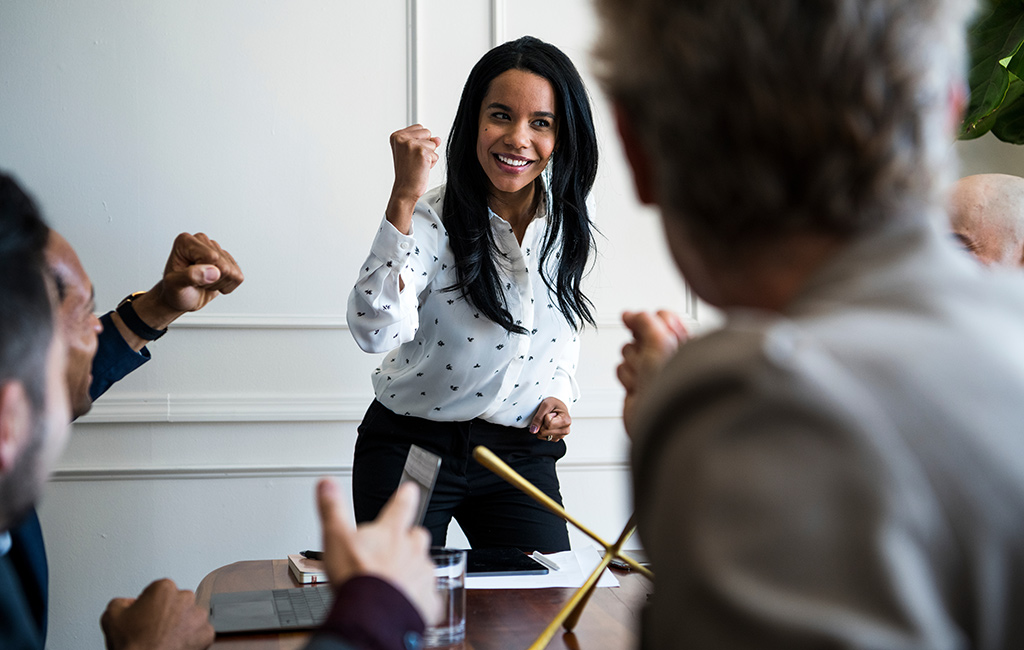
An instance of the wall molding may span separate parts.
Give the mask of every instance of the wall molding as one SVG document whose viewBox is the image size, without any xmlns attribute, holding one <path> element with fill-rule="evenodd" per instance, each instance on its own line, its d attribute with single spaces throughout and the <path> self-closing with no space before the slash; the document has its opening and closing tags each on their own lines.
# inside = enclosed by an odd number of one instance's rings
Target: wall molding
<svg viewBox="0 0 1024 650">
<path fill-rule="evenodd" d="M 224 393 L 211 395 L 186 395 L 151 393 L 121 396 L 109 395 L 95 403 L 89 414 L 78 419 L 76 424 L 125 423 L 297 422 L 360 422 L 373 396 L 367 395 L 241 395 Z M 623 391 L 614 389 L 590 390 L 573 408 L 573 417 L 579 419 L 616 419 L 621 417 Z"/>
<path fill-rule="evenodd" d="M 210 314 L 196 313 L 185 315 L 169 326 L 171 330 L 202 329 L 251 330 L 349 330 L 345 315 L 285 314 Z M 691 292 L 687 290 L 686 301 L 686 311 L 683 318 L 687 325 L 700 328 L 697 320 L 698 302 Z M 597 314 L 596 319 L 598 329 L 622 329 L 623 325 L 618 314 Z"/>
<path fill-rule="evenodd" d="M 185 315 L 170 325 L 170 329 L 222 329 L 255 330 L 277 329 L 286 330 L 349 330 L 345 315 L 281 314 L 210 314 L 196 313 Z"/>
<path fill-rule="evenodd" d="M 419 100 L 419 63 L 418 32 L 419 28 L 418 11 L 418 0 L 406 0 L 406 33 L 407 95 L 407 124 L 411 125 L 419 122 L 418 116 Z"/>
<path fill-rule="evenodd" d="M 305 395 L 250 395 L 222 394 L 186 395 L 152 393 L 121 396 L 107 396 L 95 403 L 90 413 L 77 420 L 81 424 L 104 423 L 159 423 L 248 422 L 315 422 L 360 421 L 370 401 L 371 396 Z"/>
<path fill-rule="evenodd" d="M 507 40 L 506 35 L 507 31 L 506 26 L 506 4 L 505 0 L 491 0 L 490 7 L 490 17 L 491 21 L 490 28 L 491 49 L 503 43 Z"/>
<path fill-rule="evenodd" d="M 51 481 L 57 482 L 137 481 L 144 480 L 192 480 L 292 478 L 316 478 L 327 476 L 351 478 L 352 464 L 285 466 L 256 465 L 252 466 L 178 467 L 128 468 L 100 467 L 59 469 L 51 475 Z M 563 460 L 558 462 L 558 470 L 560 474 L 611 471 L 629 472 L 629 463 L 625 461 L 587 460 Z"/>
</svg>

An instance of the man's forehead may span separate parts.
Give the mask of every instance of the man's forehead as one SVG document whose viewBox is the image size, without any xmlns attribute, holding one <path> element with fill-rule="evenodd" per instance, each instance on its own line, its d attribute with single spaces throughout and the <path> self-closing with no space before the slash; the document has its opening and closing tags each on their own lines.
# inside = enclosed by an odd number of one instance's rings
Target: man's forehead
<svg viewBox="0 0 1024 650">
<path fill-rule="evenodd" d="M 54 275 L 62 303 L 70 298 L 80 298 L 91 299 L 93 289 L 89 278 L 76 253 L 70 243 L 55 231 L 51 229 L 45 251 L 47 264 Z"/>
</svg>

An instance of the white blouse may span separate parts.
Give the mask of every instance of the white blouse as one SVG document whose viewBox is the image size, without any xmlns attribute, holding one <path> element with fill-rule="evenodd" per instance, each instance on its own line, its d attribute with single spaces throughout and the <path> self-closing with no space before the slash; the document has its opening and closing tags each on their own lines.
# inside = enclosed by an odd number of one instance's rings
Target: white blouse
<svg viewBox="0 0 1024 650">
<path fill-rule="evenodd" d="M 579 356 L 579 337 L 563 316 L 539 273 L 539 255 L 548 222 L 543 208 L 529 225 L 520 246 L 509 223 L 489 209 L 491 227 L 501 256 L 496 265 L 504 283 L 508 312 L 529 334 L 513 334 L 482 315 L 458 291 L 443 291 L 457 282 L 454 257 L 441 216 L 444 185 L 427 192 L 416 205 L 410 235 L 403 235 L 384 218 L 348 300 L 347 321 L 358 346 L 368 353 L 388 352 L 372 376 L 377 399 L 393 412 L 438 421 L 467 421 L 478 417 L 505 426 L 527 427 L 541 400 L 553 395 L 569 407 L 580 396 L 574 376 Z M 553 270 L 559 260 L 552 254 L 547 264 Z M 399 278 L 404 279 L 404 289 L 399 291 Z"/>
</svg>

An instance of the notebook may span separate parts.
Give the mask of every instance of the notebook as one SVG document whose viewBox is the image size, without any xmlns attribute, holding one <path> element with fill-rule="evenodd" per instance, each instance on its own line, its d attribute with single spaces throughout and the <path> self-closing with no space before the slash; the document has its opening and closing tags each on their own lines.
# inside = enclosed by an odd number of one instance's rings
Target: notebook
<svg viewBox="0 0 1024 650">
<path fill-rule="evenodd" d="M 319 560 L 306 558 L 299 554 L 289 554 L 288 559 L 290 572 L 297 582 L 301 584 L 309 584 L 326 583 L 328 580 L 323 560 Z"/>
<path fill-rule="evenodd" d="M 312 629 L 318 627 L 326 618 L 333 600 L 333 592 L 329 584 L 306 587 L 212 594 L 210 601 L 210 620 L 217 634 L 245 632 Z"/>
</svg>

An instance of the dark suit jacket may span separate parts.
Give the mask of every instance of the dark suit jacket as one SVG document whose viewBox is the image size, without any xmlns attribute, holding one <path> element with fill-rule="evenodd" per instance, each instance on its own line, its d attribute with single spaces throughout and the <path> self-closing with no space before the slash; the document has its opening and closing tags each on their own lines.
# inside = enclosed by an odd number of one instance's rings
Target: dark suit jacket
<svg viewBox="0 0 1024 650">
<path fill-rule="evenodd" d="M 48 597 L 48 569 L 41 527 L 34 508 L 19 524 L 11 529 L 12 547 L 7 556 L 3 558 L 3 567 L 9 574 L 10 584 L 2 584 L 0 596 L 0 642 L 0 648 L 18 647 L 14 635 L 20 632 L 6 624 L 9 616 L 19 615 L 16 620 L 27 623 L 31 620 L 38 642 L 38 647 L 42 647 L 46 637 Z M 137 353 L 126 344 L 110 318 L 112 311 L 101 318 L 104 328 L 99 337 L 99 344 L 92 368 L 93 381 L 90 387 L 90 397 L 94 400 L 101 395 L 113 384 L 150 359 L 148 349 Z"/>
<path fill-rule="evenodd" d="M 353 650 L 357 648 L 380 650 L 413 650 L 422 646 L 423 622 L 410 602 L 390 584 L 377 578 L 362 576 L 348 581 L 339 587 L 335 605 L 326 623 L 308 646 L 308 650 Z M 43 650 L 46 635 L 48 592 L 48 574 L 44 543 L 36 512 L 32 510 L 19 525 L 11 529 L 12 547 L 6 556 L 0 557 L 0 647 L 4 650 Z M 140 354 L 127 347 L 107 313 L 101 320 L 104 326 L 92 370 L 93 379 L 89 394 L 94 401 L 116 382 L 148 361 L 150 356 L 145 347 Z"/>
<path fill-rule="evenodd" d="M 0 558 L 0 646 L 5 650 L 34 650 L 43 648 L 43 640 L 39 627 L 30 610 L 21 587 L 21 581 L 8 555 Z"/>
</svg>

